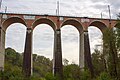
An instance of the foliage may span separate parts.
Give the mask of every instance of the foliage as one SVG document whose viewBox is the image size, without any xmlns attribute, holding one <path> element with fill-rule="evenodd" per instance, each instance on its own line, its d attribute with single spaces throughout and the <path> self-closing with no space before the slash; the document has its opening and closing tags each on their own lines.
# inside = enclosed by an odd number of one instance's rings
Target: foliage
<svg viewBox="0 0 120 80">
<path fill-rule="evenodd" d="M 45 77 L 48 72 L 52 72 L 52 61 L 49 61 L 51 60 L 43 56 L 37 56 L 35 61 L 33 63 L 33 69 L 34 75 L 38 75 L 40 77 Z M 33 59 L 34 61 L 34 58 Z"/>
<path fill-rule="evenodd" d="M 5 80 L 21 80 L 25 79 L 28 80 L 28 79 L 25 78 L 22 74 L 22 64 L 23 54 L 21 54 L 17 52 L 13 49 L 12 48 L 8 48 L 6 49 L 5 50 L 5 68 L 4 72 L 1 72 L 0 74 L 0 78 L 4 79 Z M 45 80 L 45 78 L 44 78 L 48 72 L 52 72 L 52 61 L 49 60 L 51 59 L 45 58 L 47 57 L 36 55 L 38 54 L 33 54 L 33 75 L 29 80 Z"/>
<path fill-rule="evenodd" d="M 87 71 L 82 72 L 81 79 L 79 80 L 91 80 L 90 72 L 86 70 Z"/>
<path fill-rule="evenodd" d="M 104 72 L 103 71 L 97 79 L 98 80 L 113 80 L 108 73 Z"/>
<path fill-rule="evenodd" d="M 74 64 L 71 64 L 67 66 L 64 66 L 64 79 L 67 80 L 79 80 L 80 78 L 80 69 L 78 65 Z"/>
<path fill-rule="evenodd" d="M 52 71 L 52 61 L 50 59 L 43 56 L 38 56 L 40 55 L 33 54 L 33 76 L 32 76 L 29 78 L 24 77 L 22 74 L 22 62 L 23 54 L 21 54 L 15 51 L 15 50 L 11 48 L 7 48 L 5 51 L 5 71 L 0 73 L 0 78 L 6 80 L 59 80 L 58 78 L 53 76 Z M 64 79 L 67 80 L 80 80 L 80 79 L 84 80 L 90 77 L 88 75 L 87 73 L 82 73 L 80 70 L 79 66 L 75 64 L 69 64 L 66 62 L 70 62 L 66 59 L 65 61 L 64 72 Z"/>
<path fill-rule="evenodd" d="M 46 80 L 57 80 L 53 75 L 52 73 L 47 73 L 45 77 Z"/>
<path fill-rule="evenodd" d="M 117 78 L 117 61 L 118 63 L 117 58 L 118 60 L 117 52 L 116 41 L 116 37 L 114 32 L 113 29 L 107 29 L 104 34 L 103 39 L 104 43 L 106 47 L 103 47 L 107 50 L 102 54 L 108 54 L 107 60 L 108 70 L 111 76 L 115 78 L 116 76 Z M 108 53 L 105 53 L 106 52 Z"/>
<path fill-rule="evenodd" d="M 93 54 L 92 52 L 92 57 L 93 67 L 94 65 L 95 76 L 99 75 L 102 71 L 105 71 L 106 66 L 106 62 L 103 55 L 99 50 L 95 49 L 94 52 Z"/>
<path fill-rule="evenodd" d="M 63 61 L 63 65 L 66 66 L 68 65 L 69 61 L 68 60 L 64 58 Z"/>
<path fill-rule="evenodd" d="M 81 71 L 81 70 L 78 65 L 74 64 L 70 64 L 66 66 L 64 66 L 64 80 L 91 80 L 91 76 L 89 71 L 88 70 L 84 71 Z"/>
</svg>

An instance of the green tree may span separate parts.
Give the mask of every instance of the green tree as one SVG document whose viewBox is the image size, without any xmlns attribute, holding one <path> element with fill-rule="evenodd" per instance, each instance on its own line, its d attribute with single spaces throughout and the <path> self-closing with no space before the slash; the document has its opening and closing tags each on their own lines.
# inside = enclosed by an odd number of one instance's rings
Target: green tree
<svg viewBox="0 0 120 80">
<path fill-rule="evenodd" d="M 115 36 L 116 42 L 116 48 L 118 56 L 118 61 L 117 59 L 118 64 L 117 62 L 118 66 L 117 64 L 118 77 L 120 80 L 120 68 L 119 70 L 120 64 L 120 54 L 119 56 L 120 52 L 120 12 L 117 16 L 118 22 L 117 20 L 117 25 L 115 26 L 116 28 L 114 30 L 115 35 L 116 37 Z"/>
<path fill-rule="evenodd" d="M 68 60 L 64 58 L 63 61 L 63 65 L 66 66 L 68 65 L 69 61 Z"/>
<path fill-rule="evenodd" d="M 37 55 L 37 57 L 34 53 L 33 60 L 33 74 L 40 77 L 45 77 L 48 72 L 51 73 L 52 73 L 52 61 L 50 59 L 43 56 L 41 56 Z"/>
<path fill-rule="evenodd" d="M 63 72 L 64 70 L 64 79 L 67 80 L 80 80 L 80 69 L 78 65 L 74 64 L 70 64 L 66 66 L 64 66 L 63 70 L 64 68 Z"/>
<path fill-rule="evenodd" d="M 108 66 L 108 70 L 112 77 L 116 78 L 117 76 L 117 64 L 118 60 L 117 62 L 118 57 L 117 54 L 116 41 L 116 37 L 114 32 L 113 29 L 107 29 L 104 31 L 103 38 L 104 50 L 103 54 L 107 54 L 108 55 L 107 62 Z"/>
<path fill-rule="evenodd" d="M 50 59 L 43 56 L 37 55 L 38 54 L 33 54 L 33 66 L 34 64 L 33 69 L 34 72 L 32 77 L 28 79 L 25 78 L 22 74 L 22 64 L 23 54 L 17 52 L 13 49 L 12 48 L 8 48 L 6 49 L 5 50 L 5 69 L 3 73 L 1 71 L 0 76 L 0 80 L 2 79 L 7 80 L 25 80 L 23 79 L 28 80 L 45 80 L 45 77 L 47 73 L 52 73 L 52 61 Z"/>
<path fill-rule="evenodd" d="M 98 80 L 113 80 L 108 73 L 104 72 L 103 71 L 97 79 Z"/>
<path fill-rule="evenodd" d="M 102 53 L 100 52 L 102 51 L 100 51 L 96 49 L 95 49 L 93 53 L 92 54 L 92 60 L 94 68 L 95 74 L 97 77 L 101 72 L 105 71 L 106 66 L 106 62 L 104 58 Z"/>
</svg>

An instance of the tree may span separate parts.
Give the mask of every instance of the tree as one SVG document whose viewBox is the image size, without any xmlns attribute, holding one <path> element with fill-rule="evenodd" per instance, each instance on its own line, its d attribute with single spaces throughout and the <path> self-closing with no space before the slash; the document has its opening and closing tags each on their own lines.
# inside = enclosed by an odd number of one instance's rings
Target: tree
<svg viewBox="0 0 120 80">
<path fill-rule="evenodd" d="M 94 68 L 95 74 L 97 77 L 101 72 L 105 71 L 106 66 L 105 68 L 106 64 L 104 57 L 103 59 L 103 54 L 97 49 L 96 48 L 92 54 L 92 60 Z"/>
<path fill-rule="evenodd" d="M 70 64 L 68 65 L 63 67 L 64 75 L 64 80 L 80 80 L 80 69 L 78 65 L 74 64 Z"/>
<path fill-rule="evenodd" d="M 103 34 L 103 38 L 104 50 L 103 54 L 106 54 L 104 55 L 108 54 L 107 62 L 108 66 L 108 70 L 112 77 L 116 78 L 117 76 L 117 61 L 118 63 L 117 58 L 118 60 L 117 55 L 116 41 L 116 37 L 114 32 L 113 29 L 106 29 Z"/>
<path fill-rule="evenodd" d="M 33 65 L 33 74 L 40 77 L 45 77 L 47 73 L 52 73 L 52 61 L 50 59 L 43 56 L 38 55 L 34 54 L 33 57 L 33 62 L 34 60 Z"/>
<path fill-rule="evenodd" d="M 117 67 L 118 73 L 118 77 L 120 80 L 120 68 L 119 70 L 120 64 L 120 12 L 117 16 L 117 21 L 118 19 L 117 24 L 115 27 L 116 27 L 114 30 L 115 35 L 116 37 L 115 36 L 116 42 L 116 47 L 118 59 L 117 58 L 117 62 L 118 66 L 117 64 L 118 69 Z"/>
<path fill-rule="evenodd" d="M 69 61 L 68 60 L 64 58 L 63 61 L 64 66 L 67 66 Z"/>
<path fill-rule="evenodd" d="M 23 56 L 22 54 L 17 52 L 13 49 L 12 48 L 9 48 L 5 49 L 5 69 L 3 73 L 0 73 L 0 80 L 1 80 L 1 78 L 5 80 L 24 80 L 24 77 L 22 74 L 22 62 Z M 30 79 L 25 79 L 26 80 L 46 80 L 44 79 L 47 73 L 52 73 L 52 61 L 50 59 L 43 56 L 37 55 L 38 54 L 33 54 L 33 66 L 34 64 L 33 69 L 34 72 L 33 75 Z"/>
</svg>

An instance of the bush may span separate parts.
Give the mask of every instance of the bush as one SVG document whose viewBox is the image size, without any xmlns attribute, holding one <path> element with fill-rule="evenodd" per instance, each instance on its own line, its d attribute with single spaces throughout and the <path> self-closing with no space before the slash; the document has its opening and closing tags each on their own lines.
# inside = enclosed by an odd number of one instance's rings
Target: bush
<svg viewBox="0 0 120 80">
<path fill-rule="evenodd" d="M 91 80 L 90 72 L 86 70 L 87 71 L 82 72 L 81 77 L 81 79 L 79 80 Z"/>
<path fill-rule="evenodd" d="M 112 79 L 108 73 L 104 72 L 103 71 L 97 79 L 98 80 L 112 80 Z"/>
<path fill-rule="evenodd" d="M 25 80 L 47 80 L 45 78 L 41 78 L 37 76 L 32 76 L 28 79 Z"/>
<path fill-rule="evenodd" d="M 56 80 L 56 79 L 53 75 L 52 73 L 47 73 L 45 77 L 46 80 Z"/>
</svg>

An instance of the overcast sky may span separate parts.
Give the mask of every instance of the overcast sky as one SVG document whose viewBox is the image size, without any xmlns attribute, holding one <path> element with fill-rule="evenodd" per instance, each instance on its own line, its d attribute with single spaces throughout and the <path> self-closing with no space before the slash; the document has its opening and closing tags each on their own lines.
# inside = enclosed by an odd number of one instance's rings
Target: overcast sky
<svg viewBox="0 0 120 80">
<path fill-rule="evenodd" d="M 111 13 L 112 18 L 116 18 L 116 14 L 118 14 L 120 10 L 120 0 L 80 0 L 59 0 L 60 4 L 60 15 L 77 16 L 83 17 L 83 16 L 100 18 L 102 13 L 103 18 L 109 18 L 108 15 L 108 5 L 110 5 Z M 7 7 L 7 12 L 23 13 L 42 14 L 51 14 L 55 15 L 56 13 L 57 4 L 57 0 L 3 0 L 2 5 L 2 12 L 6 11 L 5 10 L 6 5 Z M 37 25 L 39 26 L 35 28 L 33 38 L 33 53 L 36 53 L 40 55 L 43 55 L 52 59 L 53 51 L 53 46 L 54 34 L 52 29 L 50 26 L 43 24 L 41 25 Z M 66 26 L 62 28 L 62 45 L 63 57 L 69 59 L 70 62 L 73 62 L 78 63 L 79 49 L 79 35 L 77 29 L 72 26 Z M 7 29 L 6 38 L 6 47 L 11 47 L 15 49 L 19 52 L 23 52 L 24 51 L 25 35 L 25 31 L 26 29 L 24 25 L 20 24 L 13 24 Z M 93 52 L 93 50 L 95 47 L 95 45 L 101 44 L 101 36 L 102 34 L 99 29 L 98 29 L 94 27 L 90 27 L 88 31 L 89 31 L 91 51 Z"/>
</svg>

